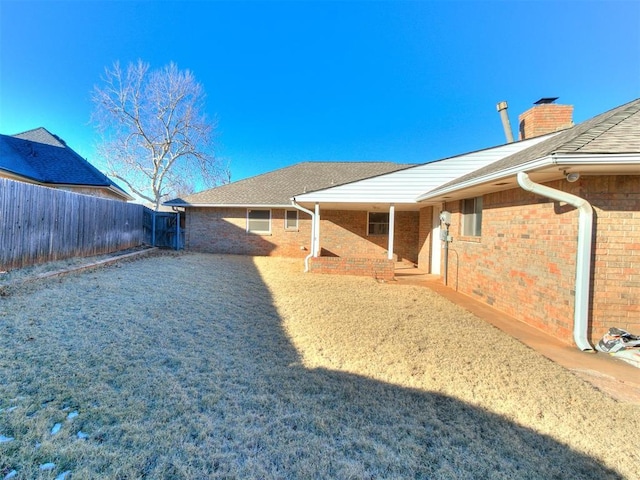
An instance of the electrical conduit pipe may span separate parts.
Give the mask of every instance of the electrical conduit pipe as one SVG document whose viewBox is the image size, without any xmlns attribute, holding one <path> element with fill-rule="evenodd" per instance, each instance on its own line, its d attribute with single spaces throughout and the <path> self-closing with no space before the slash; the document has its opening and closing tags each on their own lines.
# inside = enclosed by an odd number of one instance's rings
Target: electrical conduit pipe
<svg viewBox="0 0 640 480">
<path fill-rule="evenodd" d="M 309 271 L 309 262 L 310 258 L 314 256 L 316 239 L 315 238 L 315 213 L 303 207 L 296 203 L 295 199 L 291 199 L 292 206 L 297 209 L 311 216 L 311 239 L 310 254 L 305 257 L 304 263 L 305 267 L 304 271 L 305 273 Z"/>
<path fill-rule="evenodd" d="M 569 193 L 558 190 L 533 182 L 526 173 L 521 171 L 517 175 L 518 184 L 525 190 L 557 201 L 561 201 L 573 206 L 579 211 L 579 218 L 576 263 L 575 297 L 574 304 L 574 325 L 573 334 L 576 345 L 583 351 L 593 351 L 593 348 L 587 339 L 588 318 L 589 310 L 591 260 L 593 220 L 593 210 L 589 202 L 584 199 Z"/>
</svg>

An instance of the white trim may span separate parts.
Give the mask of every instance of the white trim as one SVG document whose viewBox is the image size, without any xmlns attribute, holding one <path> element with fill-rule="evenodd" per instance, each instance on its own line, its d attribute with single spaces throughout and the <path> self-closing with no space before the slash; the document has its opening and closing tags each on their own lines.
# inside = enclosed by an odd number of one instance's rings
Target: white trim
<svg viewBox="0 0 640 480">
<path fill-rule="evenodd" d="M 166 202 L 162 204 L 166 206 L 187 207 L 196 207 L 219 208 L 238 208 L 271 209 L 284 209 L 291 208 L 291 204 L 226 204 L 204 203 L 200 204 L 188 203 L 179 203 L 181 204 L 173 203 Z"/>
<path fill-rule="evenodd" d="M 315 236 L 314 241 L 314 245 L 312 246 L 313 250 L 314 257 L 319 257 L 321 252 L 320 241 L 320 204 L 316 202 L 315 207 L 314 217 L 315 225 L 314 232 Z"/>
<path fill-rule="evenodd" d="M 304 261 L 305 267 L 304 271 L 305 273 L 309 271 L 309 260 L 314 256 L 315 248 L 315 213 L 298 205 L 292 198 L 292 206 L 298 210 L 307 213 L 311 218 L 311 228 L 310 249 L 310 253 L 305 257 Z"/>
<path fill-rule="evenodd" d="M 441 228 L 440 219 L 440 213 L 437 207 L 433 205 L 432 210 L 431 253 L 431 263 L 430 274 L 440 274 L 441 252 L 442 247 L 440 237 Z"/>
<path fill-rule="evenodd" d="M 392 203 L 389 208 L 389 217 L 388 240 L 388 254 L 387 259 L 392 260 L 393 259 L 394 249 L 394 235 L 395 213 L 395 207 Z"/>
<path fill-rule="evenodd" d="M 456 184 L 449 187 L 435 189 L 420 196 L 416 200 L 420 202 L 452 192 L 502 179 L 510 176 L 514 176 L 520 171 L 524 169 L 531 170 L 546 166 L 553 165 L 553 161 L 552 156 L 547 156 L 531 162 L 514 167 L 489 174 Z"/>
<path fill-rule="evenodd" d="M 561 167 L 566 166 L 587 165 L 592 167 L 598 165 L 607 166 L 609 172 L 613 173 L 616 165 L 640 165 L 640 154 L 561 154 L 557 153 L 545 156 L 532 161 L 468 180 L 445 188 L 437 188 L 421 195 L 416 198 L 417 202 L 421 202 L 457 191 L 504 179 L 510 177 L 516 177 L 519 171 L 525 171 L 532 173 L 543 168 L 553 166 Z"/>
<path fill-rule="evenodd" d="M 367 210 L 367 217 L 366 236 L 369 237 L 371 236 L 376 237 L 381 237 L 389 234 L 390 228 L 391 216 L 389 211 L 373 211 Z M 387 229 L 387 233 L 371 233 L 370 230 L 371 221 L 370 220 L 370 215 L 373 214 L 387 214 L 387 223 L 388 227 Z M 378 224 L 382 225 L 385 223 L 375 222 Z"/>
<path fill-rule="evenodd" d="M 410 205 L 418 207 L 416 200 L 418 196 L 448 183 L 454 180 L 502 159 L 510 156 L 550 138 L 557 133 L 468 153 L 424 163 L 381 175 L 294 196 L 297 203 L 308 204 L 312 202 L 350 204 L 369 204 L 388 205 L 392 203 L 398 207 L 402 205 Z"/>
<path fill-rule="evenodd" d="M 631 165 L 636 164 L 640 165 L 640 154 L 637 153 L 633 154 L 628 153 L 622 154 L 596 154 L 574 153 L 554 153 L 555 163 L 560 166 L 567 165 L 576 165 L 580 164 L 587 165 L 596 165 L 603 164 L 614 169 L 616 165 Z"/>
<path fill-rule="evenodd" d="M 482 216 L 483 206 L 482 204 L 483 196 L 475 196 L 473 197 L 468 197 L 460 200 L 461 226 L 461 236 L 468 237 L 481 237 L 482 231 Z M 465 203 L 473 201 L 472 212 L 465 211 Z"/>
<path fill-rule="evenodd" d="M 285 214 L 284 215 L 284 230 L 287 231 L 298 231 L 299 229 L 299 210 L 296 208 L 290 208 L 284 210 Z M 288 217 L 288 212 L 294 212 L 296 215 L 295 222 L 295 226 L 291 227 L 287 226 Z"/>
</svg>

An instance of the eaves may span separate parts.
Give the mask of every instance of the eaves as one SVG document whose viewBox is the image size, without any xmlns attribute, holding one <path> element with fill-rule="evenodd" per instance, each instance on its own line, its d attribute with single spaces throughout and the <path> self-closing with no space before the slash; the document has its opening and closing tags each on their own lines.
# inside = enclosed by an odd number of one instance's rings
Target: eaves
<svg viewBox="0 0 640 480">
<path fill-rule="evenodd" d="M 415 201 L 422 202 L 437 200 L 447 200 L 449 195 L 462 198 L 455 193 L 461 194 L 466 191 L 474 190 L 474 195 L 507 189 L 512 182 L 504 182 L 512 178 L 515 187 L 515 176 L 521 171 L 542 176 L 537 181 L 548 181 L 560 179 L 570 171 L 588 175 L 623 174 L 638 174 L 640 166 L 640 153 L 616 154 L 605 154 L 556 153 L 535 160 L 477 177 L 432 190 L 419 196 Z"/>
<path fill-rule="evenodd" d="M 190 203 L 171 203 L 167 202 L 162 205 L 173 207 L 194 208 L 206 207 L 207 208 L 286 208 L 290 209 L 292 208 L 291 204 L 252 204 L 242 203 L 234 204 L 206 203 L 200 203 L 196 204 Z"/>
</svg>

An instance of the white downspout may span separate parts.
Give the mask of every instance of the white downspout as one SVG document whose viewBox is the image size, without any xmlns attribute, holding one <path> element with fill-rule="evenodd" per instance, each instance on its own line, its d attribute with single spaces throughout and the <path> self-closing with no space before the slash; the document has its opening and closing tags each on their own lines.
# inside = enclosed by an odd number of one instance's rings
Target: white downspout
<svg viewBox="0 0 640 480">
<path fill-rule="evenodd" d="M 310 258 L 314 256 L 316 239 L 315 234 L 315 213 L 303 207 L 296 203 L 295 198 L 292 198 L 291 201 L 293 207 L 311 216 L 311 240 L 310 253 L 305 257 L 304 262 L 305 267 L 304 271 L 305 273 L 309 271 L 309 262 Z"/>
<path fill-rule="evenodd" d="M 561 201 L 573 206 L 579 211 L 579 218 L 576 263 L 575 297 L 574 306 L 574 327 L 573 334 L 576 345 L 583 351 L 594 351 L 587 338 L 589 305 L 593 218 L 593 209 L 588 201 L 578 196 L 542 185 L 533 182 L 526 173 L 521 171 L 517 175 L 518 184 L 525 190 L 557 201 Z"/>
</svg>

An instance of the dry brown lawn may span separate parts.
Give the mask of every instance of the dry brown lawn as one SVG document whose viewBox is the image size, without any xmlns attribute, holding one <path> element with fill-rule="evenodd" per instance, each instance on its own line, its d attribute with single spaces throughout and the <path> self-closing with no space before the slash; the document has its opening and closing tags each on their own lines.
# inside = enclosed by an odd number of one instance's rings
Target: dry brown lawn
<svg viewBox="0 0 640 480">
<path fill-rule="evenodd" d="M 368 278 L 302 274 L 300 261 L 213 255 L 183 254 L 154 256 L 68 276 L 0 289 L 0 478 L 145 479 L 388 479 L 426 478 L 433 479 L 599 479 L 640 478 L 640 407 L 617 403 L 577 377 L 425 288 L 377 282 Z"/>
</svg>

